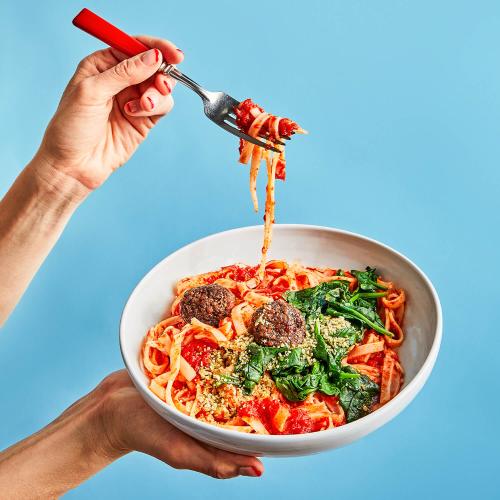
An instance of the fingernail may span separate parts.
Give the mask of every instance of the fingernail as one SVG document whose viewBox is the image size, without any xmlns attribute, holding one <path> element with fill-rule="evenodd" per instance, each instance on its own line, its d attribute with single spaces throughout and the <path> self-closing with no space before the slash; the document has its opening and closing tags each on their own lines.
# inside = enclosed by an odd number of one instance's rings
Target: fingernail
<svg viewBox="0 0 500 500">
<path fill-rule="evenodd" d="M 131 101 L 126 104 L 126 110 L 130 113 L 134 113 L 139 111 L 139 107 L 137 102 L 133 101 Z"/>
<path fill-rule="evenodd" d="M 168 82 L 165 79 L 164 84 L 166 88 L 167 92 L 167 93 L 171 93 L 171 88 Z"/>
<path fill-rule="evenodd" d="M 141 59 L 146 65 L 153 65 L 157 63 L 159 59 L 159 54 L 157 49 L 152 49 L 147 51 L 142 54 Z"/>
<path fill-rule="evenodd" d="M 239 470 L 239 475 L 243 476 L 252 477 L 260 477 L 261 475 L 260 471 L 253 467 L 240 467 Z"/>
<path fill-rule="evenodd" d="M 148 102 L 149 100 L 149 102 L 152 110 L 154 108 L 154 104 L 153 100 L 149 97 L 147 97 Z"/>
</svg>

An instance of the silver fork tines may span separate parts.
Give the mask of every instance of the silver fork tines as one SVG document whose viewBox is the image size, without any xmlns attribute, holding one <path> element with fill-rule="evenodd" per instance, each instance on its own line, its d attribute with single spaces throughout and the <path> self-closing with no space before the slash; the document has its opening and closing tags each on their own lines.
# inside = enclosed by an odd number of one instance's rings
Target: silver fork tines
<svg viewBox="0 0 500 500">
<path fill-rule="evenodd" d="M 222 92 L 216 92 L 208 91 L 195 82 L 180 71 L 174 66 L 163 62 L 158 71 L 166 75 L 169 75 L 195 92 L 200 96 L 203 102 L 205 115 L 211 120 L 225 130 L 240 138 L 250 142 L 256 145 L 276 152 L 280 152 L 280 150 L 274 147 L 269 143 L 250 136 L 237 128 L 234 113 L 235 108 L 240 104 L 237 100 Z M 273 143 L 282 146 L 286 143 L 273 139 Z M 286 136 L 285 139 L 290 139 Z"/>
</svg>

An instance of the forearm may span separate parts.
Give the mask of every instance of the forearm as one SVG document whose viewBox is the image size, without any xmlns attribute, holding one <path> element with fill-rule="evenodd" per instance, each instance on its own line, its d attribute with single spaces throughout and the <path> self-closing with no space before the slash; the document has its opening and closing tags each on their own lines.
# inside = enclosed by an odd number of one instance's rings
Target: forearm
<svg viewBox="0 0 500 500">
<path fill-rule="evenodd" d="M 88 193 L 88 189 L 52 166 L 36 158 L 23 170 L 11 188 L 0 203 L 0 326 L 4 323 L 17 303 L 36 272 L 56 242 L 75 209 Z"/>
<path fill-rule="evenodd" d="M 100 422 L 101 414 L 99 398 L 91 393 L 66 410 L 59 418 L 37 433 L 0 453 L 0 498 L 4 499 L 57 498 L 70 489 L 75 487 L 124 454 L 124 451 L 111 450 Z"/>
</svg>

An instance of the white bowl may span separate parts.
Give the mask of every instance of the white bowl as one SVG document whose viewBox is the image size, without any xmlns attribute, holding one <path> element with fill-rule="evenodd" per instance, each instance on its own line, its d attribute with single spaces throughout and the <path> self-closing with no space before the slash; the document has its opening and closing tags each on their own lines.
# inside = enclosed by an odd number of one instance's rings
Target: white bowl
<svg viewBox="0 0 500 500">
<path fill-rule="evenodd" d="M 305 265 L 351 269 L 361 269 L 369 265 L 376 268 L 385 279 L 392 280 L 407 292 L 408 301 L 404 326 L 406 334 L 404 343 L 399 352 L 405 371 L 405 385 L 395 398 L 378 410 L 354 422 L 330 430 L 298 435 L 251 435 L 216 427 L 187 416 L 166 404 L 149 391 L 147 378 L 141 368 L 139 360 L 141 341 L 149 328 L 164 318 L 174 296 L 174 284 L 182 277 L 214 270 L 222 266 L 236 263 L 255 264 L 258 259 L 263 233 L 262 226 L 245 227 L 216 234 L 199 240 L 184 247 L 163 259 L 139 282 L 126 303 L 120 323 L 120 344 L 124 362 L 135 385 L 148 404 L 165 419 L 194 438 L 226 450 L 245 454 L 275 456 L 295 456 L 315 453 L 345 445 L 370 433 L 390 420 L 408 405 L 421 389 L 428 378 L 433 367 L 439 350 L 442 333 L 442 315 L 440 303 L 433 285 L 420 269 L 403 255 L 374 240 L 341 230 L 307 225 L 275 225 L 270 258 L 297 261 Z"/>
</svg>

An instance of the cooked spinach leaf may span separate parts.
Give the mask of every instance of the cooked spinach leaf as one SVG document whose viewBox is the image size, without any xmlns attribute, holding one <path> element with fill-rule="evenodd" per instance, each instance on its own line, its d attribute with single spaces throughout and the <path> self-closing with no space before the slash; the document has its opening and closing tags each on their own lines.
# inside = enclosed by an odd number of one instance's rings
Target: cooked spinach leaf
<svg viewBox="0 0 500 500">
<path fill-rule="evenodd" d="M 319 320 L 315 320 L 314 331 L 316 341 L 316 345 L 313 354 L 317 361 L 311 367 L 307 367 L 298 373 L 282 376 L 273 376 L 275 382 L 278 388 L 287 399 L 291 401 L 303 401 L 311 392 L 320 391 L 328 395 L 338 395 L 340 391 L 339 386 L 342 371 L 341 362 L 351 344 L 348 342 L 344 344 L 348 346 L 336 350 L 327 345 L 321 333 Z"/>
<path fill-rule="evenodd" d="M 284 294 L 284 298 L 302 312 L 308 319 L 317 317 L 323 312 L 335 316 L 342 316 L 348 319 L 353 319 L 382 334 L 393 336 L 384 327 L 376 309 L 377 287 L 382 288 L 376 281 L 377 276 L 371 268 L 366 271 L 351 271 L 358 277 L 360 290 L 367 290 L 367 292 L 358 292 L 354 294 L 350 291 L 347 282 L 339 280 L 323 283 L 315 287 L 298 291 L 289 291 Z"/>
<path fill-rule="evenodd" d="M 379 392 L 379 386 L 375 383 L 367 376 L 358 374 L 352 367 L 344 367 L 343 371 L 344 375 L 342 379 L 342 387 L 339 396 L 339 400 L 346 414 L 346 418 L 347 422 L 351 422 L 360 418 L 369 413 L 370 408 Z"/>
<path fill-rule="evenodd" d="M 276 362 L 276 366 L 272 370 L 272 376 L 281 376 L 293 373 L 298 373 L 302 371 L 307 367 L 307 363 L 304 356 L 303 350 L 300 348 L 294 348 L 286 351 L 280 356 Z"/>
<path fill-rule="evenodd" d="M 336 289 L 346 287 L 345 282 L 341 280 L 336 280 L 326 283 L 322 283 L 316 287 L 304 289 L 299 291 L 289 291 L 284 293 L 283 296 L 286 301 L 297 308 L 308 317 L 309 316 L 317 316 L 326 304 L 326 295 Z"/>
<path fill-rule="evenodd" d="M 330 302 L 328 307 L 325 313 L 335 316 L 340 316 L 349 319 L 353 319 L 370 328 L 374 329 L 378 333 L 393 337 L 393 335 L 390 331 L 386 330 L 376 311 L 362 306 L 355 306 L 355 305 L 337 302 Z"/>
<path fill-rule="evenodd" d="M 314 332 L 315 336 L 316 344 L 314 351 L 314 355 L 316 359 L 323 362 L 326 366 L 327 372 L 330 375 L 337 375 L 340 371 L 340 362 L 343 356 L 339 357 L 338 354 L 340 353 L 332 353 L 331 349 L 328 349 L 327 345 L 320 331 L 320 325 L 319 320 L 316 320 L 314 327 Z"/>
<path fill-rule="evenodd" d="M 277 387 L 282 394 L 290 401 L 303 401 L 310 394 L 317 391 L 319 387 L 324 387 L 330 390 L 330 387 L 327 382 L 323 380 L 326 375 L 322 366 L 319 362 L 315 362 L 311 367 L 307 367 L 303 372 L 289 375 L 273 377 Z"/>
<path fill-rule="evenodd" d="M 326 343 L 321 333 L 320 328 L 320 324 L 319 320 L 316 320 L 314 326 L 314 332 L 316 344 L 314 351 L 314 356 L 319 360 L 324 361 L 328 363 L 330 360 L 329 358 L 330 354 L 328 351 Z"/>
<path fill-rule="evenodd" d="M 255 385 L 259 382 L 265 371 L 267 366 L 274 357 L 279 353 L 287 350 L 287 348 L 275 348 L 259 346 L 258 344 L 253 343 L 248 346 L 249 362 L 237 368 L 236 371 L 241 371 L 243 380 L 242 385 L 244 390 L 248 395 L 252 392 Z"/>
<path fill-rule="evenodd" d="M 367 266 L 365 271 L 353 270 L 350 272 L 358 279 L 358 290 L 365 292 L 376 292 L 380 290 L 387 290 L 387 287 L 377 282 L 379 277 L 376 273 L 376 269 L 368 267 Z"/>
<path fill-rule="evenodd" d="M 325 296 L 325 300 L 327 304 L 325 313 L 334 316 L 341 316 L 347 319 L 355 320 L 365 326 L 373 329 L 379 333 L 392 337 L 393 335 L 390 331 L 386 330 L 377 312 L 377 308 L 376 299 L 371 299 L 363 298 L 358 293 L 358 297 L 352 295 L 347 286 L 345 286 L 329 291 Z M 355 297 L 355 301 L 352 301 L 353 297 Z"/>
<path fill-rule="evenodd" d="M 314 330 L 316 345 L 314 352 L 316 359 L 324 361 L 332 372 L 339 372 L 342 360 L 347 354 L 349 350 L 353 345 L 361 340 L 363 334 L 362 330 L 350 326 L 343 328 L 334 330 L 333 332 L 328 332 L 328 318 L 322 315 L 315 323 Z"/>
</svg>

